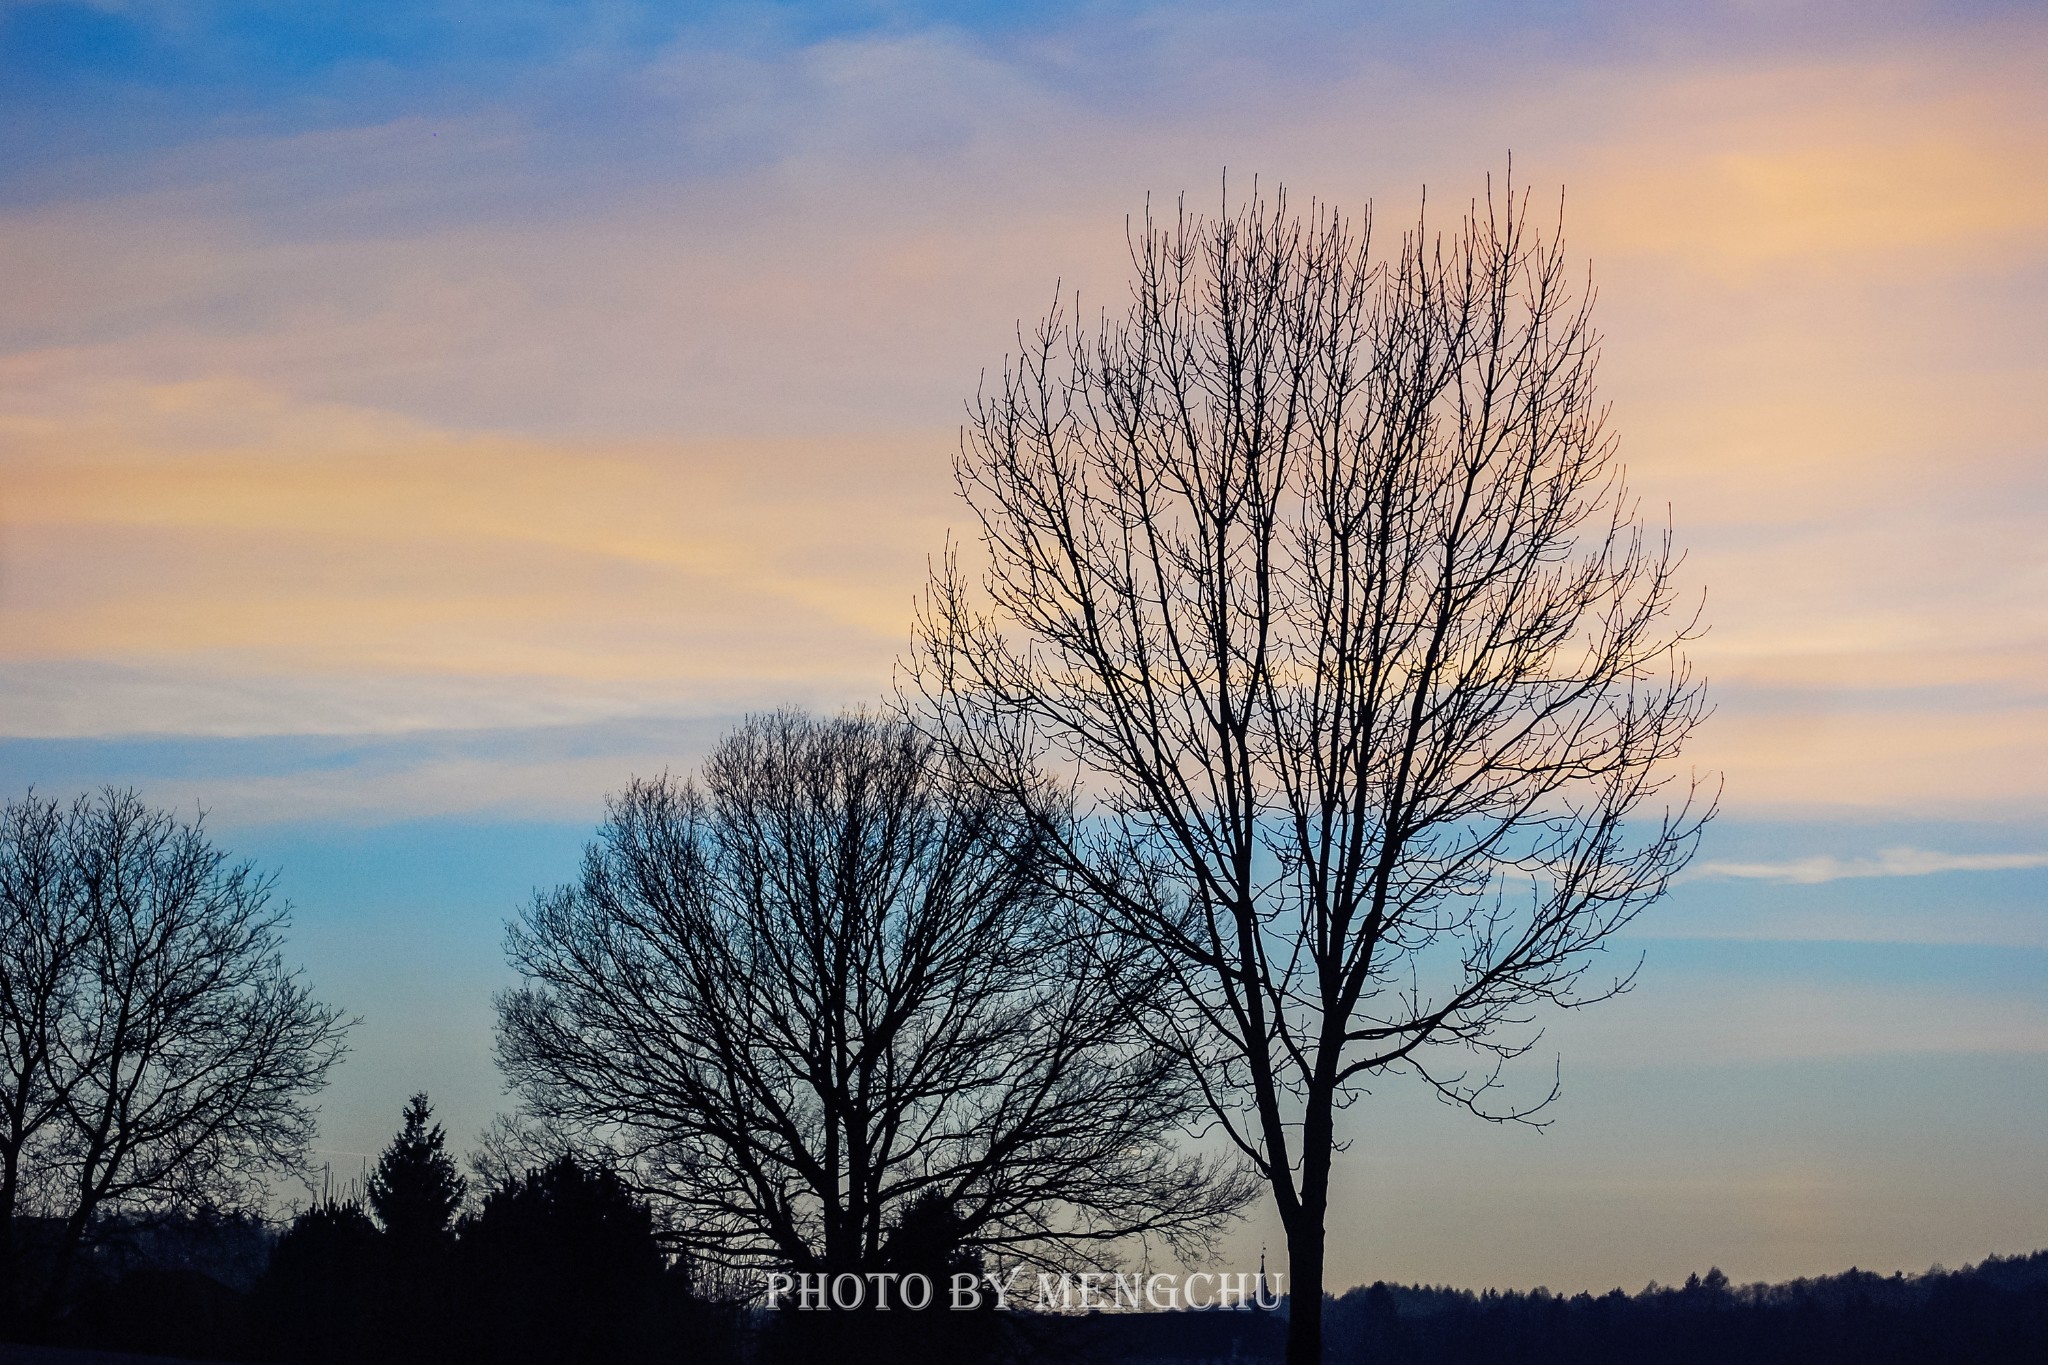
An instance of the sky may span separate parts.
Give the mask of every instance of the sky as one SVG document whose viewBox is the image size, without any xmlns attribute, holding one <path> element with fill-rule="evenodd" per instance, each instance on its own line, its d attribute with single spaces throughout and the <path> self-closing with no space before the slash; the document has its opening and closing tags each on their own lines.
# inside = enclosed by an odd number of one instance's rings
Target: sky
<svg viewBox="0 0 2048 1365">
<path fill-rule="evenodd" d="M 490 993 L 508 983 L 501 926 L 535 889 L 568 878 L 610 792 L 636 774 L 686 770 L 746 710 L 869 703 L 886 694 L 929 558 L 966 524 L 948 475 L 965 399 L 1062 289 L 1097 307 L 1123 298 L 1127 217 L 1257 180 L 1397 223 L 1455 210 L 1506 174 L 1564 211 L 1568 246 L 1598 284 L 1603 393 L 1636 491 L 1675 525 L 1713 630 L 1694 650 L 1717 709 L 1687 760 L 1726 779 L 1723 813 L 1686 880 L 1617 947 L 1644 962 L 1638 989 L 1547 1034 L 1565 1089 L 1546 1132 L 1487 1126 L 1394 1083 L 1349 1111 L 1332 1229 L 1331 1280 L 1631 1289 L 1716 1265 L 1738 1280 L 1954 1264 L 2048 1245 L 2048 371 L 2048 12 L 2024 3 L 801 3 L 0 1 L 0 791 L 57 794 L 113 782 L 206 819 L 218 842 L 274 871 L 296 911 L 290 949 L 320 993 L 363 1019 L 322 1103 L 321 1158 L 346 1175 L 389 1138 L 407 1093 L 426 1088 L 459 1145 L 508 1104 L 489 1062 Z M 1241 1261 L 1279 1238 L 1260 1214 L 1225 1249 Z"/>
</svg>

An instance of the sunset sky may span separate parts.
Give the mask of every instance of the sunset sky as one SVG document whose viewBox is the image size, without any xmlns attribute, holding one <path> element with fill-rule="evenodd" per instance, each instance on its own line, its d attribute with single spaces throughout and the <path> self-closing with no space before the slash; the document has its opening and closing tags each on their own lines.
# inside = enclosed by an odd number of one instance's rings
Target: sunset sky
<svg viewBox="0 0 2048 1365">
<path fill-rule="evenodd" d="M 502 922 L 537 886 L 568 878 L 605 797 L 633 775 L 685 769 L 744 710 L 871 703 L 886 693 L 928 559 L 966 522 L 947 472 L 965 399 L 1061 287 L 1093 308 L 1122 302 L 1125 217 L 1183 194 L 1201 211 L 1253 178 L 1405 226 L 1423 203 L 1443 222 L 1505 172 L 1564 210 L 1568 244 L 1598 282 L 1604 391 L 1635 489 L 1675 523 L 1713 629 L 1694 654 L 1718 708 L 1689 759 L 1726 779 L 1724 810 L 1688 880 L 1623 945 L 1648 955 L 1636 992 L 1553 1030 L 1566 1090 L 1547 1133 L 1492 1128 L 1395 1085 L 1352 1110 L 1333 1230 L 1332 1279 L 1631 1289 L 1717 1264 L 1738 1280 L 1967 1261 L 2048 1246 L 2048 112 L 2048 12 L 2031 3 L 831 3 L 671 5 L 615 0 L 0 1 L 0 789 L 60 795 L 110 781 L 207 819 L 218 841 L 274 870 L 298 912 L 291 946 L 322 995 L 365 1019 L 323 1102 L 322 1159 L 351 1174 L 424 1087 L 460 1144 L 507 1104 L 487 1055 Z M 1232 1244 L 1239 1258 L 1279 1240 L 1262 1214 Z"/>
</svg>

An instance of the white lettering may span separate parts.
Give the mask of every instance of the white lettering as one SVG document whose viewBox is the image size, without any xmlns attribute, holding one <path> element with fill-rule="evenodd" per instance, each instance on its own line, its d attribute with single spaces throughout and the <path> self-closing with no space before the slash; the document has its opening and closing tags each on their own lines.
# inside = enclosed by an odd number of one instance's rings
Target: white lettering
<svg viewBox="0 0 2048 1365">
<path fill-rule="evenodd" d="M 1284 1273 L 1259 1272 L 1131 1273 L 1106 1271 L 1036 1272 L 1036 1312 L 1093 1312 L 1278 1309 L 1286 1302 Z M 936 1301 L 936 1278 L 912 1272 L 806 1273 L 777 1271 L 764 1273 L 761 1282 L 768 1311 L 856 1311 L 862 1308 L 923 1312 Z M 952 1311 L 975 1311 L 991 1304 L 1000 1312 L 1024 1309 L 1022 1287 L 1033 1272 L 1023 1266 L 1004 1271 L 951 1274 L 948 1295 Z"/>
<path fill-rule="evenodd" d="M 993 1273 L 984 1276 L 996 1297 L 996 1307 L 998 1311 L 1006 1311 L 1008 1296 L 1012 1289 L 1017 1276 L 1026 1272 L 1020 1267 L 1012 1270 L 999 1282 Z"/>
</svg>

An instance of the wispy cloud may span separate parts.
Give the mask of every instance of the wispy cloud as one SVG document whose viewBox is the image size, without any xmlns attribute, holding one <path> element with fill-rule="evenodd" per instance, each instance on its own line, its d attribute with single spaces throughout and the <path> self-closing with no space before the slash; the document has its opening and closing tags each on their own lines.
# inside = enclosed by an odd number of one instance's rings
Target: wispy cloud
<svg viewBox="0 0 2048 1365">
<path fill-rule="evenodd" d="M 927 548 L 943 541 L 945 433 L 803 441 L 550 442 L 444 429 L 351 405 L 296 402 L 247 381 L 86 387 L 36 403 L 0 404 L 0 526 L 1 735 L 348 733 L 573 721 L 630 714 L 705 715 L 800 699 L 830 703 L 866 698 L 885 686 Z"/>
<path fill-rule="evenodd" d="M 437 90 L 434 101 L 363 99 L 311 120 L 188 120 L 174 145 L 151 142 L 0 202 L 0 274 L 17 281 L 0 348 L 0 735 L 363 733 L 730 711 L 801 695 L 848 701 L 885 689 L 927 557 L 960 522 L 944 467 L 961 401 L 1058 282 L 1113 307 L 1125 288 L 1121 221 L 1149 190 L 1206 207 L 1222 164 L 1357 208 L 1377 193 L 1384 232 L 1403 225 L 1422 181 L 1447 213 L 1511 147 L 1529 184 L 1569 186 L 1568 229 L 1603 284 L 1604 377 L 1635 485 L 1654 509 L 1670 501 L 1715 628 L 1698 653 L 1721 710 L 1688 758 L 1728 774 L 1731 804 L 2025 810 L 2048 804 L 2048 560 L 2041 549 L 2041 263 L 2048 258 L 2048 175 L 2031 152 L 2045 129 L 2031 80 L 2048 28 L 2020 19 L 1815 45 L 1770 35 L 1518 44 L 1410 5 L 1397 43 L 1303 38 L 1324 18 L 1213 7 L 1140 21 L 1121 7 L 1084 6 L 998 33 L 952 23 L 632 34 L 631 50 L 550 40 L 530 50 L 583 54 L 522 95 L 483 67 L 399 73 Z"/>
<path fill-rule="evenodd" d="M 1872 857 L 1842 858 L 1826 855 L 1776 862 L 1707 862 L 1692 867 L 1683 878 L 1688 881 L 1712 878 L 1752 879 L 1806 885 L 1852 878 L 1906 877 L 1948 872 L 2020 870 L 2048 866 L 2048 853 L 2016 853 L 1982 854 L 1953 853 L 1909 847 L 1884 849 Z"/>
</svg>

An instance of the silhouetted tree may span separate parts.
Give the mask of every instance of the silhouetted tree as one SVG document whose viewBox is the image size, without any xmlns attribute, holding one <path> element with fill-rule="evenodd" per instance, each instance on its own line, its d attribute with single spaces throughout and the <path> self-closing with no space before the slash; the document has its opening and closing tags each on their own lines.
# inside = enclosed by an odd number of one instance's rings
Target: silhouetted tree
<svg viewBox="0 0 2048 1365">
<path fill-rule="evenodd" d="M 954 1274 L 978 1275 L 986 1269 L 985 1259 L 970 1247 L 966 1223 L 942 1194 L 933 1191 L 902 1208 L 893 1226 L 887 1229 L 875 1267 L 902 1277 L 922 1274 L 935 1289 L 935 1301 L 922 1311 L 909 1311 L 898 1300 L 888 1312 L 845 1313 L 779 1312 L 765 1323 L 757 1356 L 767 1365 L 885 1365 L 898 1361 L 939 1360 L 967 1365 L 994 1359 L 1018 1343 L 1003 1330 L 1009 1323 L 997 1319 L 989 1298 L 976 1310 L 952 1311 L 948 1292 Z"/>
<path fill-rule="evenodd" d="M 459 1249 L 464 1302 L 469 1319 L 465 1348 L 478 1359 L 517 1365 L 521 1362 L 553 1363 L 718 1359 L 729 1347 L 730 1325 L 690 1299 L 686 1276 L 668 1267 L 655 1235 L 651 1211 L 615 1173 L 565 1157 L 489 1192 L 479 1212 L 462 1225 Z"/>
<path fill-rule="evenodd" d="M 577 1154 L 577 1141 L 572 1135 L 529 1114 L 516 1112 L 496 1115 L 479 1135 L 477 1145 L 468 1155 L 468 1167 L 484 1189 L 493 1189 L 521 1180 L 528 1171 L 545 1168 L 561 1156 Z"/>
<path fill-rule="evenodd" d="M 305 1102 L 340 1055 L 345 1025 L 339 1013 L 318 1003 L 280 957 L 288 908 L 273 899 L 273 881 L 213 846 L 199 825 L 147 807 L 131 792 L 109 790 L 61 808 L 32 794 L 0 810 L 0 1087 L 0 1239 L 9 1239 L 23 1193 L 62 1224 L 43 1292 L 43 1322 L 54 1318 L 93 1220 L 105 1214 L 260 1204 L 273 1174 L 300 1168 L 314 1119 Z"/>
<path fill-rule="evenodd" d="M 890 1269 L 902 1274 L 921 1273 L 940 1284 L 956 1273 L 972 1273 L 982 1269 L 982 1258 L 970 1247 L 970 1230 L 953 1205 L 935 1190 L 904 1207 L 883 1242 L 880 1261 Z"/>
<path fill-rule="evenodd" d="M 403 1113 L 401 1130 L 381 1155 L 366 1184 L 367 1198 L 388 1238 L 409 1248 L 431 1247 L 452 1238 L 453 1222 L 468 1187 L 445 1148 L 445 1132 L 439 1124 L 430 1124 L 432 1109 L 425 1092 L 411 1096 Z"/>
<path fill-rule="evenodd" d="M 1197 1106 L 1190 1079 L 1134 1026 L 1130 952 L 1082 921 L 1043 876 L 1044 821 L 1018 800 L 962 786 L 908 725 L 860 716 L 823 721 L 788 712 L 750 718 L 706 762 L 703 782 L 636 782 L 616 801 L 576 883 L 540 896 L 509 933 L 509 956 L 529 985 L 500 997 L 498 1059 L 532 1112 L 629 1156 L 644 1187 L 667 1203 L 676 1242 L 727 1265 L 858 1272 L 882 1270 L 890 1231 L 925 1200 L 947 1208 L 960 1249 L 1005 1256 L 1096 1245 L 1136 1234 L 1201 1238 L 1249 1196 L 1243 1178 L 1172 1150 L 1167 1141 Z"/>
<path fill-rule="evenodd" d="M 368 1201 L 382 1227 L 381 1258 L 386 1280 L 379 1307 L 386 1354 L 391 1359 L 431 1360 L 441 1358 L 457 1345 L 450 1336 L 452 1306 L 447 1260 L 454 1238 L 452 1222 L 468 1187 L 445 1150 L 445 1132 L 431 1121 L 432 1109 L 424 1092 L 412 1095 L 403 1111 L 401 1128 L 379 1158 L 365 1185 Z"/>
<path fill-rule="evenodd" d="M 1288 1240 L 1292 1362 L 1319 1362 L 1325 1231 L 1337 1114 L 1374 1076 L 1407 1071 L 1487 1118 L 1529 1118 L 1531 1106 L 1489 1107 L 1501 1063 L 1532 1046 L 1532 1007 L 1600 1000 L 1622 983 L 1586 981 L 1590 953 L 1662 892 L 1694 848 L 1703 812 L 1656 809 L 1668 766 L 1704 712 L 1681 650 L 1694 624 L 1676 600 L 1672 543 L 1637 520 L 1592 383 L 1599 342 L 1558 240 L 1526 227 L 1527 198 L 1510 191 L 1440 238 L 1417 229 L 1385 260 L 1335 211 L 1289 212 L 1283 195 L 1134 235 L 1132 304 L 1093 330 L 1057 307 L 970 414 L 956 479 L 978 521 L 986 571 L 972 576 L 949 554 L 922 609 L 908 690 L 965 775 L 1013 797 L 1037 790 L 1052 762 L 1072 776 L 1083 815 L 1041 829 L 1050 855 L 1152 959 L 1176 1014 L 1166 1032 L 1229 1135 L 1268 1180 Z"/>
<path fill-rule="evenodd" d="M 0 1335 L 13 1335 L 29 1270 L 21 1256 L 18 1214 L 56 1207 L 53 1154 L 69 1091 L 79 1083 L 79 1071 L 58 1056 L 70 1014 L 84 989 L 89 922 L 70 844 L 78 813 L 31 795 L 0 809 Z"/>
<path fill-rule="evenodd" d="M 299 1214 L 279 1240 L 257 1291 L 258 1313 L 267 1349 L 277 1358 L 298 1365 L 350 1365 L 376 1359 L 384 1339 L 379 1311 L 387 1284 L 385 1246 L 378 1229 L 358 1203 L 327 1200 Z"/>
</svg>

